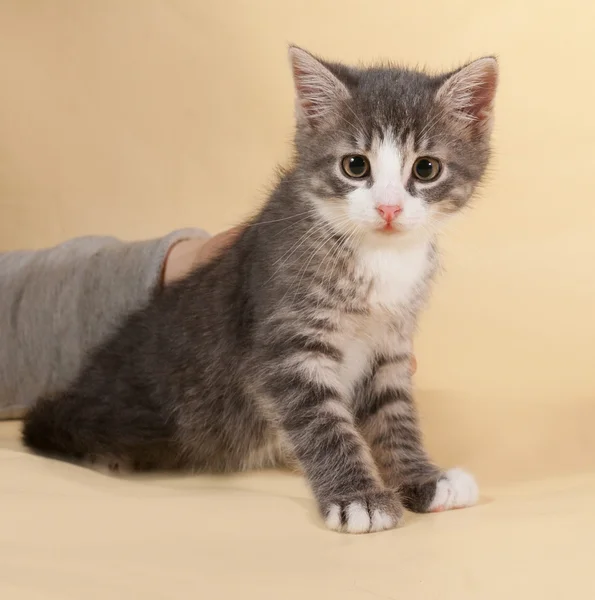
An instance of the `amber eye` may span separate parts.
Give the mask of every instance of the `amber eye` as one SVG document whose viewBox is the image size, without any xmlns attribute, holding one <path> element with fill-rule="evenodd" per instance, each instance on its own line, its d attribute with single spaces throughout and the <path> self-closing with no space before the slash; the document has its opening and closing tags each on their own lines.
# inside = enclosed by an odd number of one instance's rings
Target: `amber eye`
<svg viewBox="0 0 595 600">
<path fill-rule="evenodd" d="M 343 158 L 342 165 L 343 172 L 350 178 L 363 178 L 370 174 L 370 165 L 368 159 L 362 155 L 350 155 Z"/>
<path fill-rule="evenodd" d="M 416 179 L 425 182 L 429 182 L 435 180 L 441 172 L 441 163 L 437 159 L 430 157 L 420 157 L 415 162 L 413 168 L 413 174 Z"/>
</svg>

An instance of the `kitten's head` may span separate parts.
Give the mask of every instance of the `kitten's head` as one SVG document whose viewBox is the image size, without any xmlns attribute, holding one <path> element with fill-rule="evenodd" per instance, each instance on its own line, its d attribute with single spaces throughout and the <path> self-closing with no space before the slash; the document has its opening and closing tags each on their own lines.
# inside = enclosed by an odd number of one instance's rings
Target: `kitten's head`
<svg viewBox="0 0 595 600">
<path fill-rule="evenodd" d="M 296 144 L 296 179 L 327 220 L 343 233 L 356 232 L 375 240 L 387 242 L 433 232 L 446 216 L 456 212 L 466 205 L 485 170 L 488 160 L 494 96 L 497 83 L 497 61 L 491 57 L 479 59 L 453 72 L 437 76 L 398 68 L 381 68 L 359 69 L 321 61 L 300 48 L 290 47 L 290 58 L 295 82 L 297 123 Z"/>
</svg>

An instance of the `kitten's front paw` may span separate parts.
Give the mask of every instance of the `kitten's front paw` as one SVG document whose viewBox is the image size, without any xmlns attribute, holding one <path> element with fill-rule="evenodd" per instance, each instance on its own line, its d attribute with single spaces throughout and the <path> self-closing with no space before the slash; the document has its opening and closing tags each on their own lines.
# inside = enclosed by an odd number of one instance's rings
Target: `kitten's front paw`
<svg viewBox="0 0 595 600">
<path fill-rule="evenodd" d="M 455 468 L 447 471 L 444 475 L 437 483 L 434 497 L 428 509 L 428 512 L 439 512 L 447 510 L 467 507 L 475 505 L 478 501 L 479 497 L 479 492 L 477 484 L 473 476 L 460 468 Z"/>
<path fill-rule="evenodd" d="M 335 499 L 331 499 L 326 502 L 323 513 L 327 527 L 332 530 L 350 533 L 362 533 L 375 532 L 393 528 L 401 523 L 403 512 L 402 504 L 396 491 L 390 490 L 382 490 Z"/>
<path fill-rule="evenodd" d="M 455 468 L 447 471 L 434 481 L 421 485 L 403 485 L 402 496 L 406 508 L 415 512 L 436 512 L 472 506 L 476 504 L 479 498 L 478 487 L 472 475 L 459 468 Z"/>
</svg>

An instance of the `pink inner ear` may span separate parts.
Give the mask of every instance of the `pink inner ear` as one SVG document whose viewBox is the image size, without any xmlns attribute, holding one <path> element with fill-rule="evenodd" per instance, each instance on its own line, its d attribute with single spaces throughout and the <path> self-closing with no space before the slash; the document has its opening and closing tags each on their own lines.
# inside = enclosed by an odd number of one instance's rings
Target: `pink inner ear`
<svg viewBox="0 0 595 600">
<path fill-rule="evenodd" d="M 307 71 L 301 69 L 298 65 L 294 64 L 293 69 L 295 83 L 298 94 L 298 101 L 303 110 L 306 115 L 313 115 L 316 111 L 316 106 L 312 99 L 316 93 L 316 88 L 306 82 L 309 75 Z"/>
<path fill-rule="evenodd" d="M 497 85 L 497 73 L 495 69 L 486 69 L 483 79 L 476 87 L 473 94 L 473 113 L 478 120 L 484 120 L 489 117 L 490 111 Z"/>
<path fill-rule="evenodd" d="M 440 90 L 438 95 L 445 104 L 450 105 L 452 111 L 460 116 L 463 121 L 482 122 L 486 121 L 490 116 L 498 79 L 497 64 L 494 58 L 485 58 L 474 62 L 461 69 L 449 78 Z"/>
<path fill-rule="evenodd" d="M 306 117 L 310 125 L 316 125 L 331 114 L 333 107 L 340 99 L 349 96 L 345 86 L 317 59 L 305 51 L 294 47 L 290 51 L 290 57 L 298 102 L 302 115 Z"/>
</svg>

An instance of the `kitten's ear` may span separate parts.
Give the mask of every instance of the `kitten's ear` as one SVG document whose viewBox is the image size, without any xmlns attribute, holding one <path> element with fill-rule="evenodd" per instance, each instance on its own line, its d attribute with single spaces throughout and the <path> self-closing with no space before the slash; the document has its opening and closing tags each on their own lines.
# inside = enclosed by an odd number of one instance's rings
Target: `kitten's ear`
<svg viewBox="0 0 595 600">
<path fill-rule="evenodd" d="M 452 73 L 441 86 L 437 94 L 437 99 L 457 120 L 462 127 L 472 126 L 487 134 L 491 131 L 494 100 L 498 79 L 498 67 L 497 60 L 492 57 L 486 57 L 477 60 Z"/>
<path fill-rule="evenodd" d="M 289 57 L 292 69 L 296 93 L 296 116 L 299 124 L 303 124 L 315 128 L 324 123 L 329 123 L 333 121 L 336 114 L 336 107 L 343 101 L 351 97 L 345 85 L 322 63 L 308 52 L 296 46 L 290 46 L 289 51 Z"/>
</svg>

